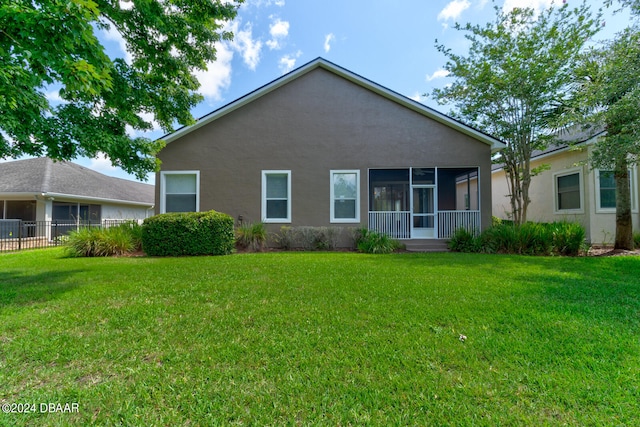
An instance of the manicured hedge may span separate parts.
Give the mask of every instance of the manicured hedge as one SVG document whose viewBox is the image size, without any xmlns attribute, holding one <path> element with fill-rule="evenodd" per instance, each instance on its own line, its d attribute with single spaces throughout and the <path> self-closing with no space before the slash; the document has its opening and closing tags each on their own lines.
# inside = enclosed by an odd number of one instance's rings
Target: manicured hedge
<svg viewBox="0 0 640 427">
<path fill-rule="evenodd" d="M 206 212 L 174 213 L 161 214 L 145 219 L 143 226 L 142 238 L 143 248 L 147 255 L 154 256 L 214 255 L 223 255 L 230 254 L 234 248 L 235 240 L 233 218 L 228 215 L 214 211 Z"/>
</svg>

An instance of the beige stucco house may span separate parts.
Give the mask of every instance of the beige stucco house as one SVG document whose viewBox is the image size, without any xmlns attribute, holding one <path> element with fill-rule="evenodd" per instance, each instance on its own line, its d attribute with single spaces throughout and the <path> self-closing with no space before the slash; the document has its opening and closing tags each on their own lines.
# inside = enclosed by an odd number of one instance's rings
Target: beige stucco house
<svg viewBox="0 0 640 427">
<path fill-rule="evenodd" d="M 530 204 L 528 210 L 527 219 L 536 222 L 564 221 L 577 222 L 585 226 L 587 241 L 593 244 L 612 244 L 615 236 L 615 181 L 610 171 L 593 169 L 588 162 L 590 152 L 600 134 L 583 138 L 572 136 L 565 137 L 577 141 L 570 145 L 560 143 L 542 151 L 535 152 L 532 158 L 531 167 L 535 168 L 546 164 L 549 168 L 533 178 L 530 187 Z M 495 167 L 492 174 L 493 215 L 507 220 L 511 211 L 505 174 L 503 168 Z M 635 167 L 630 170 L 632 208 L 633 231 L 640 231 L 640 217 L 638 209 L 638 192 L 639 184 L 637 171 Z"/>
<path fill-rule="evenodd" d="M 163 166 L 156 180 L 156 212 L 215 210 L 229 214 L 239 221 L 265 222 L 272 232 L 284 226 L 370 227 L 400 239 L 446 239 L 457 227 L 479 228 L 491 225 L 491 154 L 505 146 L 501 141 L 325 60 L 319 58 L 200 119 L 194 125 L 182 128 L 164 137 L 167 145 L 159 154 Z"/>
</svg>

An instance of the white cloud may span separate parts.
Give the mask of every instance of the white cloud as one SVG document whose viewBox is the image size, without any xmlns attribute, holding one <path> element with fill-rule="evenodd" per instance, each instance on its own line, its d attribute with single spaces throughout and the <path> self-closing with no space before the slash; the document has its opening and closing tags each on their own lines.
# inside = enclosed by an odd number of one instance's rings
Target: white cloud
<svg viewBox="0 0 640 427">
<path fill-rule="evenodd" d="M 133 58 L 130 52 L 128 52 L 126 42 L 114 25 L 108 24 L 109 27 L 108 30 L 101 30 L 102 35 L 106 40 L 116 42 L 121 50 L 122 56 L 127 64 L 132 64 Z"/>
<path fill-rule="evenodd" d="M 462 13 L 462 12 L 470 7 L 471 3 L 467 0 L 453 0 L 444 7 L 437 16 L 438 21 L 457 20 Z"/>
<path fill-rule="evenodd" d="M 233 51 L 231 47 L 226 43 L 216 44 L 216 61 L 207 63 L 207 70 L 197 70 L 194 73 L 201 85 L 199 91 L 203 96 L 218 101 L 222 99 L 222 91 L 230 86 L 231 82 L 231 78 Z"/>
<path fill-rule="evenodd" d="M 419 92 L 415 92 L 412 96 L 409 96 L 409 98 L 421 103 L 424 103 L 422 102 L 428 98 L 423 94 Z"/>
<path fill-rule="evenodd" d="M 449 71 L 442 69 L 437 69 L 433 74 L 429 75 L 426 76 L 426 80 L 427 82 L 432 81 L 432 80 L 446 77 L 450 74 Z"/>
<path fill-rule="evenodd" d="M 119 5 L 120 9 L 124 10 L 128 10 L 132 9 L 134 5 L 132 0 L 120 0 L 119 3 Z"/>
<path fill-rule="evenodd" d="M 274 6 L 283 7 L 285 4 L 285 0 L 248 0 L 243 4 L 247 7 L 258 7 L 256 8 L 264 7 L 268 7 L 274 5 Z"/>
<path fill-rule="evenodd" d="M 61 98 L 59 92 L 59 90 L 53 90 L 45 93 L 45 96 L 47 100 L 51 103 L 57 103 L 55 104 L 62 103 L 67 103 L 67 101 Z"/>
<path fill-rule="evenodd" d="M 478 9 L 483 9 L 489 1 L 490 0 L 480 0 L 477 6 Z"/>
<path fill-rule="evenodd" d="M 330 51 L 332 42 L 335 41 L 335 35 L 332 33 L 330 33 L 325 36 L 324 46 L 324 50 L 326 54 L 327 53 Z"/>
<path fill-rule="evenodd" d="M 508 12 L 515 8 L 531 8 L 539 12 L 544 9 L 549 8 L 554 2 L 554 0 L 505 0 L 502 8 L 504 12 Z"/>
<path fill-rule="evenodd" d="M 294 54 L 286 55 L 280 58 L 279 63 L 279 67 L 282 73 L 285 74 L 292 70 L 295 67 L 297 59 L 302 55 L 302 51 L 298 51 Z"/>
<path fill-rule="evenodd" d="M 255 70 L 260 61 L 260 56 L 263 44 L 261 40 L 252 38 L 252 24 L 250 23 L 246 24 L 243 30 L 238 30 L 238 23 L 235 21 L 230 30 L 234 32 L 234 38 L 231 44 L 232 48 L 242 56 L 244 62 L 251 70 Z"/>
<path fill-rule="evenodd" d="M 113 173 L 120 170 L 118 168 L 114 167 L 104 153 L 99 153 L 96 158 L 91 158 L 88 167 L 89 168 L 97 172 L 104 173 Z"/>
<path fill-rule="evenodd" d="M 283 45 L 283 41 L 288 35 L 290 25 L 288 21 L 283 21 L 278 18 L 270 25 L 270 34 L 272 38 L 266 42 L 267 46 L 272 50 L 282 49 Z"/>
</svg>

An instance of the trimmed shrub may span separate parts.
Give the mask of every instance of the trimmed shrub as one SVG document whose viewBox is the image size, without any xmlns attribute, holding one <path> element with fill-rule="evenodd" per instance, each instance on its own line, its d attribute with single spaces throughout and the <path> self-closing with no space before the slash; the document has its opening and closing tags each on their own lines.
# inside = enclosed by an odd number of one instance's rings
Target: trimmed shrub
<svg viewBox="0 0 640 427">
<path fill-rule="evenodd" d="M 240 248 L 247 249 L 254 251 L 259 251 L 263 250 L 267 239 L 267 232 L 264 223 L 260 222 L 255 223 L 250 223 L 242 224 L 235 229 L 236 243 Z"/>
<path fill-rule="evenodd" d="M 386 254 L 391 253 L 401 248 L 401 244 L 397 240 L 393 239 L 386 234 L 364 228 L 362 228 L 357 231 L 356 239 L 355 237 L 357 250 L 365 253 Z"/>
<path fill-rule="evenodd" d="M 143 249 L 149 256 L 163 256 L 224 255 L 229 254 L 233 251 L 235 243 L 234 222 L 232 216 L 214 211 L 205 212 L 171 213 L 157 215 L 144 220 L 142 234 Z"/>
<path fill-rule="evenodd" d="M 633 235 L 634 247 L 636 248 L 640 248 L 640 233 L 634 233 Z"/>
</svg>

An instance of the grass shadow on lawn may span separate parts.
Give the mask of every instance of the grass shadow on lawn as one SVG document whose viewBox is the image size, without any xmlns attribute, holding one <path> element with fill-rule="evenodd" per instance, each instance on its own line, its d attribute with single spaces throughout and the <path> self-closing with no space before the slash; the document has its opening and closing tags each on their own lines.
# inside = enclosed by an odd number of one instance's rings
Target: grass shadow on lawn
<svg viewBox="0 0 640 427">
<path fill-rule="evenodd" d="M 0 312 L 6 309 L 10 306 L 23 306 L 35 303 L 45 302 L 56 298 L 61 294 L 72 290 L 78 287 L 78 283 L 72 277 L 83 270 L 72 270 L 50 271 L 36 273 L 26 274 L 22 271 L 14 270 L 0 272 Z"/>
</svg>

